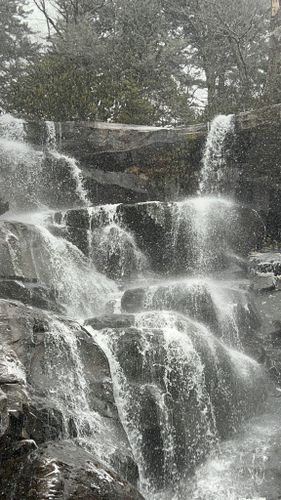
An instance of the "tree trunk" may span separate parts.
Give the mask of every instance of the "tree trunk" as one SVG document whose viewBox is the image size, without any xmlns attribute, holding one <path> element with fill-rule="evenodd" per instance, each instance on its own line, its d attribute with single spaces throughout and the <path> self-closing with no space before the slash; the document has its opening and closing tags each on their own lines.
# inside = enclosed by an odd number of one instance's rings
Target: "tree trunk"
<svg viewBox="0 0 281 500">
<path fill-rule="evenodd" d="M 207 87 L 208 93 L 208 118 L 211 119 L 215 116 L 216 112 L 216 75 L 214 71 L 213 72 L 211 68 L 205 69 Z"/>
<path fill-rule="evenodd" d="M 280 82 L 278 82 L 279 76 L 281 69 L 281 11 L 280 0 L 271 0 L 272 4 L 271 19 L 271 33 L 270 50 L 268 67 L 267 76 L 264 95 L 265 100 L 269 103 L 277 102 L 278 98 Z"/>
</svg>

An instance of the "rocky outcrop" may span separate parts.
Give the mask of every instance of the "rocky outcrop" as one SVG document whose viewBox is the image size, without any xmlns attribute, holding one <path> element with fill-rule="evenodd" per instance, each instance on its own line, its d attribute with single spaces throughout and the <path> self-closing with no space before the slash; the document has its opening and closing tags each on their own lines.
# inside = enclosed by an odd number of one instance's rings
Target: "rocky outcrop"
<svg viewBox="0 0 281 500">
<path fill-rule="evenodd" d="M 249 263 L 249 269 L 252 276 L 251 280 L 252 284 L 251 286 L 253 295 L 262 320 L 260 327 L 257 333 L 258 344 L 263 351 L 263 362 L 267 367 L 269 374 L 277 385 L 281 386 L 281 316 L 280 312 L 281 274 L 281 266 L 280 268 L 281 256 L 280 251 L 276 250 L 274 251 L 267 248 L 264 251 L 252 254 Z"/>
<path fill-rule="evenodd" d="M 0 300 L 0 327 L 1 341 L 0 362 L 1 452 L 0 485 L 2 498 L 46 498 L 52 495 L 59 498 L 120 499 L 136 500 L 142 498 L 133 486 L 138 478 L 138 471 L 133 459 L 127 438 L 119 419 L 114 400 L 111 378 L 108 363 L 104 354 L 87 332 L 76 323 L 62 319 L 34 308 L 28 308 L 20 303 Z"/>
<path fill-rule="evenodd" d="M 280 160 L 281 156 L 281 105 L 274 105 L 276 106 L 267 107 L 254 111 L 243 113 L 237 116 L 237 131 L 231 149 L 232 162 L 230 158 L 229 166 L 232 171 L 232 178 L 235 186 L 234 193 L 238 200 L 249 204 L 257 210 L 263 218 L 267 231 L 267 236 L 270 241 L 280 241 L 281 233 L 280 208 L 281 164 Z"/>
<path fill-rule="evenodd" d="M 55 124 L 57 147 L 61 152 L 77 159 L 83 172 L 84 181 L 92 203 L 135 202 L 156 199 L 170 199 L 176 195 L 192 194 L 196 188 L 196 180 L 200 163 L 201 151 L 207 129 L 206 125 L 196 125 L 181 129 L 169 129 L 153 127 L 129 126 L 106 123 L 78 122 Z M 32 123 L 28 122 L 26 128 L 28 141 L 38 147 L 47 142 L 47 126 L 43 123 Z M 63 178 L 57 169 L 54 173 L 59 184 L 63 184 Z"/>
<path fill-rule="evenodd" d="M 166 129 L 103 123 L 80 122 L 55 124 L 58 147 L 60 151 L 78 159 L 84 175 L 85 185 L 88 189 L 92 203 L 96 204 L 143 201 L 156 199 L 161 200 L 168 200 L 195 194 L 198 188 L 198 178 L 207 128 L 204 124 L 184 128 Z M 275 239 L 279 238 L 279 204 L 280 167 L 281 105 L 274 105 L 238 114 L 235 118 L 236 126 L 235 136 L 227 138 L 228 170 L 228 190 L 233 193 L 233 185 L 237 198 L 251 204 L 254 208 L 258 209 L 266 220 L 270 236 Z M 47 130 L 44 123 L 27 123 L 26 128 L 30 142 L 40 146 L 46 139 Z"/>
<path fill-rule="evenodd" d="M 100 330 L 101 323 L 99 319 L 88 320 L 87 324 L 92 326 L 93 334 L 105 348 L 108 354 L 113 372 L 118 374 L 118 393 L 122 403 L 122 410 L 126 420 L 126 427 L 133 443 L 136 447 L 143 477 L 152 488 L 159 489 L 172 484 L 177 485 L 182 475 L 193 473 L 195 466 L 202 462 L 219 438 L 226 437 L 235 430 L 241 421 L 254 410 L 263 399 L 265 387 L 262 368 L 254 361 L 240 353 L 226 347 L 201 325 L 173 312 L 162 313 L 154 311 L 135 315 L 134 326 L 126 327 L 124 317 L 121 326 L 119 316 L 110 319 L 110 325 L 104 324 L 105 328 Z"/>
<path fill-rule="evenodd" d="M 249 251 L 260 246 L 264 240 L 265 232 L 263 222 L 255 211 L 226 202 L 207 198 L 203 203 L 191 201 L 179 202 L 152 202 L 103 206 L 90 209 L 71 210 L 62 214 L 58 212 L 55 216 L 56 223 L 64 224 L 66 229 L 64 235 L 86 255 L 91 254 L 98 269 L 110 277 L 122 279 L 132 277 L 141 269 L 149 268 L 158 273 L 171 275 L 186 272 L 195 273 L 200 265 L 219 270 L 230 265 L 243 266 L 243 259 L 239 260 L 233 252 L 246 256 Z M 206 258 L 203 263 L 198 260 L 198 249 L 201 245 Z M 89 246 L 89 231 L 91 230 L 92 238 Z"/>
</svg>

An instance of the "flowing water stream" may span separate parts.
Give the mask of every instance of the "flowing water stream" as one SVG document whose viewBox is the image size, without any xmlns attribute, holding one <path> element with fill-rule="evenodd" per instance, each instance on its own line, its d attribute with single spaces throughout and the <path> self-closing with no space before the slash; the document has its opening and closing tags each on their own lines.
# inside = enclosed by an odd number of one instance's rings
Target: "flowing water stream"
<svg viewBox="0 0 281 500">
<path fill-rule="evenodd" d="M 68 165 L 82 209 L 86 207 L 89 223 L 86 233 L 87 257 L 68 239 L 67 210 L 60 223 L 56 223 L 52 206 L 36 212 L 10 213 L 1 217 L 2 229 L 13 253 L 16 274 L 25 273 L 24 262 L 20 259 L 22 239 L 36 278 L 44 286 L 54 289 L 59 303 L 65 307 L 68 317 L 81 320 L 114 312 L 129 313 L 125 293 L 141 297 L 141 306 L 133 311 L 133 325 L 126 327 L 110 327 L 100 330 L 86 323 L 89 332 L 106 355 L 110 365 L 116 403 L 140 472 L 140 489 L 147 500 L 232 500 L 253 499 L 264 494 L 263 465 L 268 459 L 280 421 L 277 400 L 273 399 L 273 410 L 269 401 L 265 417 L 256 417 L 247 423 L 265 396 L 267 382 L 261 365 L 243 352 L 243 340 L 249 331 L 257 326 L 257 317 L 247 293 L 247 279 L 236 280 L 227 270 L 228 262 L 226 256 L 236 252 L 235 239 L 245 239 L 243 231 L 235 234 L 241 221 L 236 202 L 213 194 L 220 190 L 227 165 L 224 154 L 225 139 L 234 131 L 234 117 L 219 116 L 212 122 L 204 154 L 199 196 L 168 205 L 171 229 L 170 259 L 179 261 L 179 253 L 185 254 L 181 274 L 167 278 L 155 274 L 145 248 L 140 248 L 134 231 L 130 230 L 120 216 L 117 205 L 90 208 L 78 162 L 58 152 L 55 124 L 47 122 L 46 151 L 37 150 L 25 141 L 24 122 L 6 116 L 0 119 L 0 158 L 16 170 L 31 168 L 27 180 L 40 172 L 45 154 Z M 49 349 L 50 360 L 46 359 L 48 376 L 58 378 L 53 398 L 66 416 L 72 414 L 77 430 L 77 438 L 82 446 L 94 446 L 94 435 L 87 431 L 102 424 L 89 407 L 86 385 L 77 340 L 70 336 L 68 329 L 55 322 Z M 164 225 L 166 207 L 156 201 L 149 209 L 149 215 L 156 225 Z M 63 363 L 55 363 L 55 357 L 65 350 L 76 372 L 68 374 Z M 35 190 L 36 204 L 40 207 L 40 190 Z M 105 441 L 105 449 L 98 452 L 101 457 L 111 446 Z M 27 236 L 17 224 L 24 224 Z M 58 364 L 61 373 L 54 372 Z M 223 269 L 223 277 L 217 273 Z"/>
</svg>

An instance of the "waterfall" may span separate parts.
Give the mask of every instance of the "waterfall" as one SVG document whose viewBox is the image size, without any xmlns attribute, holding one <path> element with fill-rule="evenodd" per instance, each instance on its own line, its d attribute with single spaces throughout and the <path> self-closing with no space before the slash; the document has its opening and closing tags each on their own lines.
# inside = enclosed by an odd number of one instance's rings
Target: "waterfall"
<svg viewBox="0 0 281 500">
<path fill-rule="evenodd" d="M 225 140 L 228 134 L 234 131 L 234 115 L 219 115 L 214 118 L 211 124 L 210 130 L 207 139 L 203 156 L 202 165 L 200 187 L 199 186 L 200 193 L 210 193 L 219 191 L 224 175 L 224 170 L 226 166 L 224 151 Z"/>
<path fill-rule="evenodd" d="M 89 258 L 85 257 L 77 247 L 62 237 L 53 235 L 48 228 L 52 213 L 46 212 L 21 214 L 5 216 L 5 222 L 1 222 L 0 231 L 4 235 L 16 277 L 26 276 L 31 280 L 36 281 L 50 289 L 56 296 L 57 301 L 65 308 L 69 316 L 75 318 L 84 318 L 105 312 L 107 303 L 118 297 L 118 289 L 115 283 L 99 272 Z"/>
<path fill-rule="evenodd" d="M 42 264 L 39 268 L 39 277 L 42 269 L 41 281 L 46 280 L 48 284 L 52 286 L 58 295 L 60 301 L 67 309 L 69 316 L 78 318 L 87 317 L 104 312 L 107 303 L 116 298 L 117 290 L 115 283 L 99 273 L 89 259 L 85 258 L 82 253 L 73 245 L 62 238 L 54 236 L 44 226 L 37 226 L 37 231 L 39 231 L 44 244 L 43 255 L 43 261 L 47 258 L 47 274 Z"/>
<path fill-rule="evenodd" d="M 5 157 L 15 169 L 31 166 L 26 159 L 35 154 L 31 164 L 37 185 L 34 195 L 37 203 L 62 207 L 63 213 L 47 209 L 27 212 L 2 216 L 0 223 L 0 240 L 4 263 L 1 279 L 47 291 L 59 308 L 60 315 L 44 311 L 49 332 L 38 331 L 42 347 L 39 361 L 35 361 L 35 374 L 40 374 L 37 390 L 54 412 L 58 412 L 62 422 L 58 439 L 74 443 L 106 463 L 114 464 L 114 455 L 119 446 L 119 432 L 112 438 L 114 425 L 111 411 L 118 413 L 128 442 L 125 446 L 138 465 L 140 477 L 140 489 L 146 500 L 230 499 L 232 473 L 226 467 L 236 434 L 264 401 L 268 389 L 262 366 L 245 353 L 245 338 L 252 338 L 259 324 L 258 314 L 252 303 L 245 277 L 241 277 L 232 261 L 240 252 L 246 257 L 251 241 L 244 226 L 245 214 L 235 201 L 218 196 L 227 167 L 225 152 L 226 138 L 234 129 L 233 116 L 217 116 L 212 123 L 204 152 L 199 196 L 168 203 L 152 202 L 129 205 L 115 204 L 91 207 L 78 161 L 59 152 L 56 141 L 58 126 L 51 122 L 44 123 L 45 143 L 42 152 L 26 143 L 26 123 L 7 116 L 0 119 L 0 161 Z M 96 401 L 98 390 L 110 394 L 113 385 L 114 400 Z M 26 375 L 21 365 L 9 361 L 12 373 L 17 372 L 21 380 Z M 69 197 L 69 173 L 74 197 L 64 202 L 64 187 Z M 37 345 L 36 328 L 32 327 L 32 345 Z M 220 467 L 225 473 L 219 484 L 218 471 Z M 99 350 L 99 358 L 92 357 L 92 349 Z M 26 201 L 28 194 L 24 189 L 20 192 Z M 235 457 L 234 474 L 239 460 Z M 222 497 L 224 485 L 228 496 Z M 157 265 L 161 259 L 167 266 Z"/>
<path fill-rule="evenodd" d="M 70 332 L 69 327 L 61 321 L 50 319 L 50 335 L 47 335 L 44 341 L 44 375 L 46 378 L 46 386 L 51 388 L 48 395 L 50 407 L 59 411 L 63 418 L 63 427 L 62 431 L 64 438 L 69 439 L 73 438 L 82 446 L 107 461 L 110 455 L 114 452 L 114 448 L 107 436 L 107 419 L 91 408 L 90 389 L 85 371 L 84 361 L 82 361 L 79 334 L 79 325 L 76 326 L 77 332 Z M 98 444 L 99 441 L 103 444 L 101 448 Z"/>
<path fill-rule="evenodd" d="M 83 183 L 83 177 L 81 169 L 78 163 L 75 159 L 63 154 L 59 153 L 57 149 L 56 130 L 54 122 L 46 121 L 47 136 L 46 143 L 47 148 L 54 159 L 59 161 L 61 160 L 67 164 L 73 178 L 75 182 L 76 188 L 76 192 L 83 205 L 87 206 L 91 205 L 88 199 L 88 195 Z"/>
<path fill-rule="evenodd" d="M 69 172 L 70 182 L 73 186 L 78 203 L 84 206 L 89 206 L 88 194 L 84 186 L 82 172 L 78 162 L 73 158 L 58 152 L 57 147 L 55 123 L 46 121 L 46 134 L 45 147 L 31 145 L 28 141 L 28 125 L 24 120 L 5 114 L 0 117 L 0 157 L 2 190 L 1 195 L 8 198 L 12 209 L 24 209 L 49 207 L 55 208 L 60 197 L 67 201 L 66 193 L 60 193 L 59 183 L 65 188 L 65 172 Z M 72 186 L 69 185 L 68 197 L 71 199 Z M 72 204 L 73 200 L 68 202 Z"/>
<path fill-rule="evenodd" d="M 237 218 L 237 213 L 235 203 L 230 200 L 208 196 L 201 197 L 188 199 L 181 202 L 177 202 L 173 208 L 173 248 L 176 260 L 178 251 L 180 251 L 183 241 L 187 241 L 190 248 L 189 260 L 188 264 L 192 266 L 191 272 L 198 274 L 207 274 L 213 270 L 220 267 L 223 263 L 229 250 L 230 240 L 232 233 L 232 228 Z"/>
<path fill-rule="evenodd" d="M 262 398 L 262 372 L 258 364 L 245 355 L 225 346 L 211 334 L 206 327 L 187 318 L 171 312 L 154 312 L 136 314 L 135 328 L 131 330 L 116 330 L 96 331 L 88 327 L 97 342 L 103 349 L 109 360 L 116 391 L 116 401 L 136 459 L 140 467 L 142 490 L 148 499 L 153 492 L 165 489 L 173 484 L 175 493 L 181 477 L 194 471 L 195 467 L 217 445 L 219 437 L 232 430 L 236 430 L 243 417 L 254 409 L 252 395 L 255 386 Z M 219 416 L 222 411 L 228 416 L 224 423 Z M 134 341 L 134 349 L 128 351 L 130 339 Z"/>
<path fill-rule="evenodd" d="M 148 267 L 148 261 L 144 253 L 138 247 L 133 235 L 122 222 L 122 215 L 118 212 L 119 204 L 114 205 L 108 205 L 93 207 L 88 210 L 90 220 L 88 237 L 89 255 L 91 259 L 100 271 L 104 273 L 109 277 L 118 281 L 136 277 L 142 274 Z"/>
<path fill-rule="evenodd" d="M 43 152 L 35 149 L 26 140 L 25 121 L 15 118 L 11 115 L 2 115 L 0 118 L 0 155 L 1 177 L 1 196 L 8 199 L 12 207 L 25 205 L 39 207 L 41 203 L 38 195 L 40 182 L 39 180 L 42 167 L 43 157 Z"/>
<path fill-rule="evenodd" d="M 140 470 L 141 490 L 146 499 L 166 499 L 183 500 L 202 496 L 185 496 L 192 483 L 191 476 L 208 456 L 219 452 L 221 442 L 239 429 L 243 422 L 255 412 L 266 392 L 264 372 L 260 364 L 244 353 L 244 338 L 257 327 L 259 320 L 250 298 L 240 283 L 233 278 L 229 270 L 230 258 L 235 258 L 235 251 L 247 250 L 247 240 L 241 228 L 244 216 L 236 202 L 213 194 L 219 190 L 227 167 L 224 150 L 226 136 L 234 129 L 232 116 L 219 116 L 213 120 L 207 140 L 202 164 L 200 196 L 169 204 L 149 203 L 145 213 L 156 227 L 164 228 L 169 220 L 171 244 L 168 249 L 172 269 L 175 263 L 180 263 L 181 276 L 170 280 L 158 278 L 155 283 L 137 281 L 125 291 L 121 300 L 121 312 L 133 315 L 132 326 L 110 326 L 102 329 L 90 320 L 86 323 L 88 329 L 106 354 L 110 364 L 117 406 Z M 108 232 L 115 226 L 117 209 L 109 219 Z M 109 242 L 114 246 L 113 232 Z"/>
</svg>

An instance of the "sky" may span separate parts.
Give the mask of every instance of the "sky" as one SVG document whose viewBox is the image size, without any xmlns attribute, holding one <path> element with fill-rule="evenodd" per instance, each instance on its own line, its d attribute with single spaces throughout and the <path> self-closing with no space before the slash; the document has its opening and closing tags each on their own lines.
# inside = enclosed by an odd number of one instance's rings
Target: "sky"
<svg viewBox="0 0 281 500">
<path fill-rule="evenodd" d="M 45 36 L 47 33 L 46 22 L 44 16 L 35 5 L 33 1 L 34 0 L 29 0 L 29 6 L 31 10 L 33 10 L 29 17 L 29 22 L 31 27 L 34 31 L 36 33 L 36 37 L 40 38 Z M 53 7 L 49 6 L 49 11 L 51 14 L 54 9 L 53 8 Z"/>
</svg>

